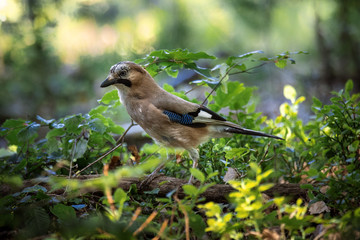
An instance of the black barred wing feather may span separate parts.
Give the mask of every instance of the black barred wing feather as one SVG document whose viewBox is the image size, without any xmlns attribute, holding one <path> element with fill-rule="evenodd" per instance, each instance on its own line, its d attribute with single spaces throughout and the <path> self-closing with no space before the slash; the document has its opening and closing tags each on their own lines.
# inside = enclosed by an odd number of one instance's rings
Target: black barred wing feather
<svg viewBox="0 0 360 240">
<path fill-rule="evenodd" d="M 163 113 L 168 116 L 169 120 L 183 125 L 192 126 L 197 126 L 206 125 L 206 123 L 219 122 L 217 121 L 224 122 L 227 120 L 225 119 L 216 113 L 207 108 L 203 107 L 199 107 L 196 111 L 183 114 L 178 113 L 167 110 L 164 110 Z"/>
</svg>

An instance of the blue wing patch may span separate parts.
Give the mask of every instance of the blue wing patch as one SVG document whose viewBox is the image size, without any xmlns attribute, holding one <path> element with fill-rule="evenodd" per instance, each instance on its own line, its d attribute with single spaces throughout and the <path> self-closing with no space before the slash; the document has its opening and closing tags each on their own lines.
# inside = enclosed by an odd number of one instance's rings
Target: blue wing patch
<svg viewBox="0 0 360 240">
<path fill-rule="evenodd" d="M 169 117 L 170 121 L 182 124 L 183 125 L 191 125 L 193 121 L 194 117 L 188 114 L 180 114 L 172 112 L 165 110 L 162 112 Z"/>
</svg>

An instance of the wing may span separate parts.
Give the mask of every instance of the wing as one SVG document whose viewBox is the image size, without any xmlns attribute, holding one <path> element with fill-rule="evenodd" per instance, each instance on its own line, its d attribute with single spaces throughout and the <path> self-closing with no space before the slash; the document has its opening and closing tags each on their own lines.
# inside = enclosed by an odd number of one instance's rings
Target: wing
<svg viewBox="0 0 360 240">
<path fill-rule="evenodd" d="M 227 134 L 238 134 L 258 136 L 274 138 L 283 140 L 282 138 L 261 132 L 240 127 L 240 126 L 234 123 L 228 121 L 216 113 L 205 107 L 201 106 L 195 112 L 191 112 L 183 114 L 178 113 L 166 110 L 163 111 L 164 114 L 167 115 L 170 121 L 184 125 L 192 127 L 205 127 L 209 125 L 214 126 L 213 129 L 218 137 L 228 136 Z M 225 135 L 220 134 L 225 133 Z"/>
<path fill-rule="evenodd" d="M 207 123 L 218 122 L 216 121 L 225 122 L 227 121 L 222 117 L 216 113 L 205 107 L 201 106 L 196 110 L 196 111 L 183 114 L 172 111 L 167 110 L 163 110 L 163 114 L 167 115 L 170 121 L 178 123 L 183 125 L 195 127 L 206 126 Z"/>
</svg>

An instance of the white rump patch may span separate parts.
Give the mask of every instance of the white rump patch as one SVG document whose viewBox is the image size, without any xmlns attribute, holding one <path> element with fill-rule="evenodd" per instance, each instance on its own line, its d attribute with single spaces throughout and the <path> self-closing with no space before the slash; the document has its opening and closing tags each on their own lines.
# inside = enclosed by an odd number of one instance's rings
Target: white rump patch
<svg viewBox="0 0 360 240">
<path fill-rule="evenodd" d="M 207 112 L 200 110 L 199 115 L 198 113 L 198 117 L 209 118 L 210 118 L 213 116 Z"/>
</svg>

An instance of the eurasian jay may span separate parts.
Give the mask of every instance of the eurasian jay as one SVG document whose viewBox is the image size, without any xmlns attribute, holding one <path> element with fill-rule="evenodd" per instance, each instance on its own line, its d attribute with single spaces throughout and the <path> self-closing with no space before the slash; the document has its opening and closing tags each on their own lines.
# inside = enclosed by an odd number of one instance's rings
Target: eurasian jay
<svg viewBox="0 0 360 240">
<path fill-rule="evenodd" d="M 218 114 L 203 106 L 187 101 L 168 92 L 161 88 L 144 68 L 132 62 L 126 61 L 115 64 L 110 68 L 110 72 L 106 79 L 101 83 L 102 88 L 114 85 L 118 91 L 121 103 L 125 106 L 130 117 L 138 124 L 157 142 L 166 146 L 185 149 L 189 152 L 190 156 L 193 161 L 193 168 L 197 167 L 199 156 L 197 146 L 211 138 L 215 138 L 230 137 L 234 134 L 240 134 L 260 136 L 281 139 L 282 138 L 257 131 L 246 129 L 226 120 Z M 191 183 L 192 177 L 189 178 Z"/>
</svg>

